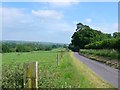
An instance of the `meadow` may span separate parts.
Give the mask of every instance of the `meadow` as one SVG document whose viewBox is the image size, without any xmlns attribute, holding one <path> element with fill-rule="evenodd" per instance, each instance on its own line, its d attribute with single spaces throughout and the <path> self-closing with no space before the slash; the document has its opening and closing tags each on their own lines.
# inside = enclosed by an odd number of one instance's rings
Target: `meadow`
<svg viewBox="0 0 120 90">
<path fill-rule="evenodd" d="M 36 51 L 20 53 L 12 52 L 14 53 L 3 53 L 2 56 L 2 88 L 19 88 L 23 89 L 23 65 L 25 62 L 29 62 L 38 61 L 39 65 L 39 70 L 38 83 L 38 87 L 41 88 L 112 88 L 112 86 L 97 76 L 96 76 L 94 72 L 93 72 L 86 66 L 81 62 L 76 59 L 73 55 L 73 52 L 69 51 L 65 51 L 62 58 L 60 60 L 60 54 L 59 50 L 55 49 L 57 50 L 45 51 Z M 57 57 L 57 54 L 59 54 L 59 63 L 58 65 L 56 61 Z"/>
</svg>

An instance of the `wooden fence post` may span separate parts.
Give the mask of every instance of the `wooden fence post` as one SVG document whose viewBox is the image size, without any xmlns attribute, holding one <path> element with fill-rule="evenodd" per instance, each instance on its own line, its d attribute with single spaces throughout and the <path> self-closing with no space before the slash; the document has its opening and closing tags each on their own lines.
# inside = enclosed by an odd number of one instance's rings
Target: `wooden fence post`
<svg viewBox="0 0 120 90">
<path fill-rule="evenodd" d="M 63 56 L 63 51 L 61 49 L 61 60 Z"/>
<path fill-rule="evenodd" d="M 59 54 L 57 54 L 57 65 L 59 65 Z"/>
<path fill-rule="evenodd" d="M 38 88 L 38 62 L 27 62 L 29 63 L 25 63 L 24 66 L 24 88 Z"/>
<path fill-rule="evenodd" d="M 61 58 L 63 58 L 65 51 L 63 50 L 61 50 Z"/>
</svg>

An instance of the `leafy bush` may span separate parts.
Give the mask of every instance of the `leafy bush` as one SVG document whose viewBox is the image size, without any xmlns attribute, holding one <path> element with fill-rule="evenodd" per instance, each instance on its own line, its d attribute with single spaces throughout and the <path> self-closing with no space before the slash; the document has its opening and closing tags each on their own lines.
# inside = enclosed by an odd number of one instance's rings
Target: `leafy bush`
<svg viewBox="0 0 120 90">
<path fill-rule="evenodd" d="M 117 39 L 114 45 L 115 46 L 113 47 L 119 51 L 120 51 L 120 38 L 117 38 Z"/>
<path fill-rule="evenodd" d="M 96 42 L 85 45 L 85 48 L 88 49 L 119 49 L 120 51 L 120 38 L 111 38 L 113 39 L 108 39 L 101 41 Z"/>
<path fill-rule="evenodd" d="M 107 57 L 111 59 L 120 59 L 120 58 L 118 58 L 119 53 L 117 53 L 119 52 L 113 49 L 112 50 L 100 49 L 99 50 L 93 49 L 88 49 L 90 50 L 84 49 L 82 49 L 78 52 L 85 54 L 90 54 L 94 55 L 99 56 Z"/>
<path fill-rule="evenodd" d="M 23 72 L 21 71 L 23 71 L 21 67 L 18 65 L 13 66 L 9 65 L 5 65 L 2 67 L 4 67 L 2 71 L 2 88 L 23 88 Z"/>
</svg>

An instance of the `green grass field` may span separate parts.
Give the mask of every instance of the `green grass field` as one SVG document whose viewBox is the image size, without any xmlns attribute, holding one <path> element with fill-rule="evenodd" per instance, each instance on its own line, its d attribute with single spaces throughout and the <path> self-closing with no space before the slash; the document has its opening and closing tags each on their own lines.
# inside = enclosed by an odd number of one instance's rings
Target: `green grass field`
<svg viewBox="0 0 120 90">
<path fill-rule="evenodd" d="M 63 58 L 59 61 L 59 65 L 58 66 L 56 61 L 57 57 L 57 53 L 59 53 L 60 56 L 60 52 L 57 51 L 59 50 L 54 50 L 50 51 L 40 51 L 36 52 L 18 53 L 6 53 L 2 54 L 2 87 L 5 88 L 23 88 L 23 64 L 26 62 L 38 61 L 39 63 L 39 78 L 38 87 L 41 88 L 47 88 L 45 87 L 51 88 L 49 87 L 58 88 L 111 88 L 113 87 L 109 84 L 105 82 L 98 77 L 86 66 L 82 63 L 80 62 L 74 57 L 72 52 L 65 52 Z"/>
</svg>

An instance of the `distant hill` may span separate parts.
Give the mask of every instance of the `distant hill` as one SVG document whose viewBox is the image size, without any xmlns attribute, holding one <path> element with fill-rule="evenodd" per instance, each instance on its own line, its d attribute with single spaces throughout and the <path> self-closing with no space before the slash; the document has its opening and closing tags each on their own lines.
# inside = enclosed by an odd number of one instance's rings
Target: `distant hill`
<svg viewBox="0 0 120 90">
<path fill-rule="evenodd" d="M 28 52 L 33 51 L 46 50 L 44 51 L 51 50 L 57 48 L 62 48 L 60 47 L 64 48 L 62 47 L 66 48 L 67 46 L 67 44 L 59 43 L 45 42 L 41 42 L 27 41 L 21 41 L 7 40 L 2 40 L 4 41 L 0 41 L 1 44 L 0 45 L 1 49 L 0 52 L 4 53 L 13 52 Z"/>
</svg>

